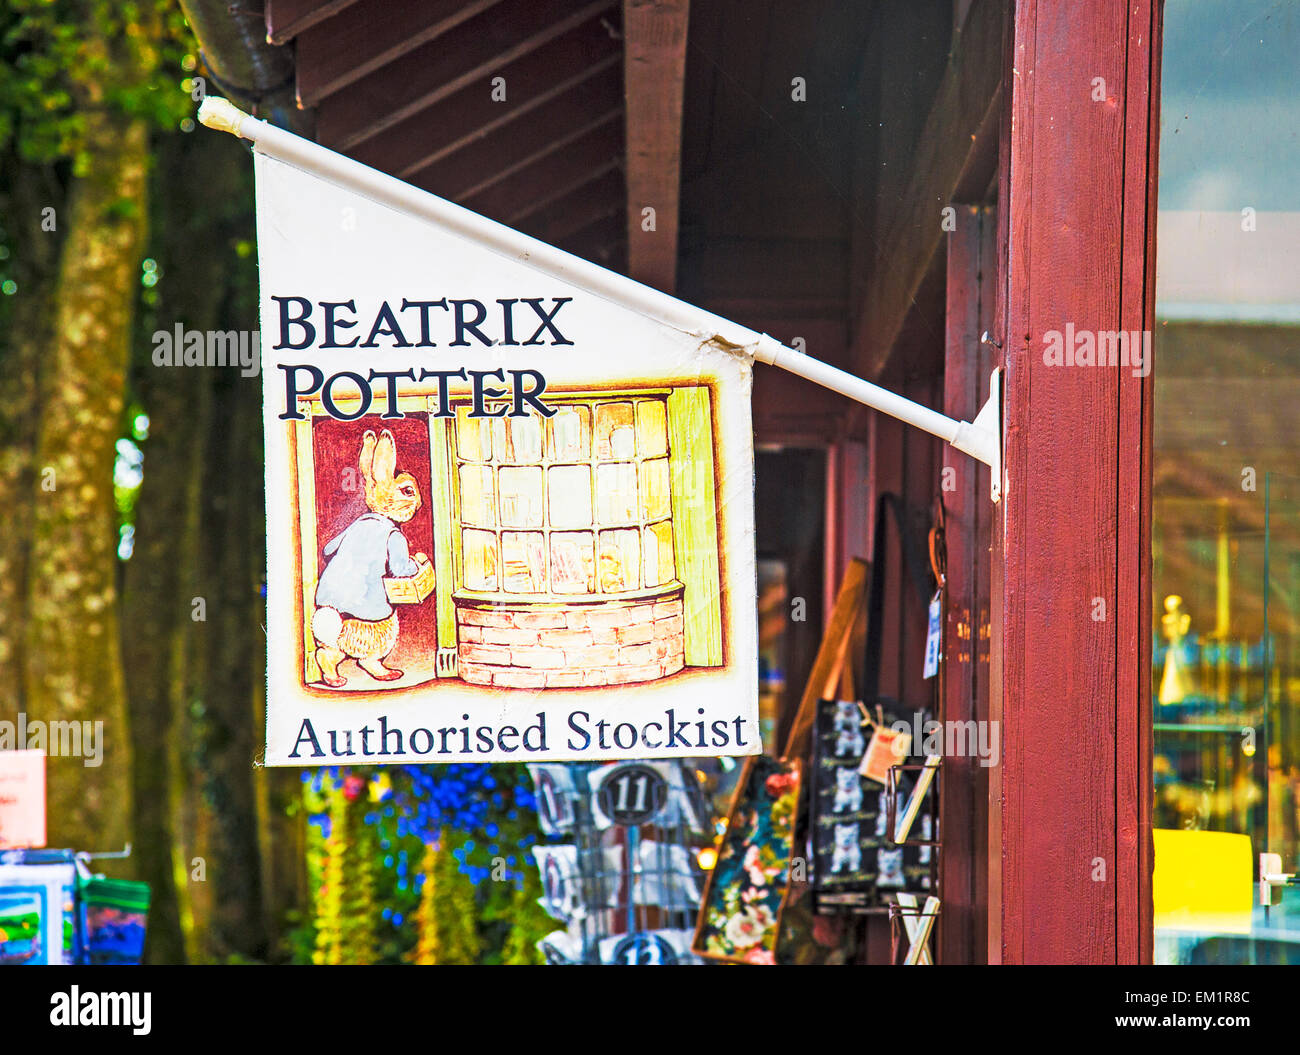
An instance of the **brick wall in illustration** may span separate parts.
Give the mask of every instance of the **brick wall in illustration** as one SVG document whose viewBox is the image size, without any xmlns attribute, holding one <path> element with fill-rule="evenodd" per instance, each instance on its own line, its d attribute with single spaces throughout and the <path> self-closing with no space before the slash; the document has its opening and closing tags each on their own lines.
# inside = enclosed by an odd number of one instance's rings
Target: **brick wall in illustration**
<svg viewBox="0 0 1300 1055">
<path fill-rule="evenodd" d="M 458 605 L 460 676 L 469 683 L 511 688 L 547 688 L 615 685 L 654 680 L 680 671 L 685 666 L 685 642 L 682 599 L 679 590 L 676 596 L 628 601 L 606 601 L 595 604 L 550 606 L 538 611 L 534 605 Z"/>
</svg>

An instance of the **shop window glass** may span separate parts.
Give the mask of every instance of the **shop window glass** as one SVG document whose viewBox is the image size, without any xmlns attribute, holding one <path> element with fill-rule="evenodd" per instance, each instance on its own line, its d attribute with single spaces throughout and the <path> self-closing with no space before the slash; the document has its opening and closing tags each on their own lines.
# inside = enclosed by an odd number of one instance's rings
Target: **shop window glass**
<svg viewBox="0 0 1300 1055">
<path fill-rule="evenodd" d="M 597 507 L 600 522 L 606 524 L 624 524 L 637 519 L 636 498 L 636 475 L 635 466 L 629 463 L 614 463 L 597 466 Z"/>
<path fill-rule="evenodd" d="M 672 581 L 675 577 L 675 569 L 671 523 L 666 521 L 648 526 L 645 530 L 645 574 L 647 586 L 656 586 Z"/>
<path fill-rule="evenodd" d="M 480 591 L 496 591 L 498 587 L 497 566 L 497 538 L 495 533 L 466 528 L 463 532 L 464 560 L 464 576 L 465 584 L 468 589 Z"/>
<path fill-rule="evenodd" d="M 542 469 L 538 467 L 502 467 L 498 472 L 501 496 L 501 523 L 503 527 L 542 527 L 543 520 Z"/>
<path fill-rule="evenodd" d="M 605 403 L 597 406 L 595 434 L 596 442 L 596 457 L 601 460 L 622 459 L 633 457 L 635 453 L 635 432 L 633 424 L 633 409 L 631 403 Z"/>
<path fill-rule="evenodd" d="M 546 581 L 544 563 L 544 537 L 541 533 L 504 531 L 501 536 L 502 574 L 505 591 L 513 593 L 540 593 L 546 590 Z"/>
<path fill-rule="evenodd" d="M 551 441 L 550 458 L 554 461 L 588 461 L 591 457 L 591 409 L 584 406 L 559 407 L 556 413 L 550 420 L 549 425 Z"/>
<path fill-rule="evenodd" d="M 635 589 L 639 583 L 640 573 L 639 530 L 626 530 L 604 531 L 600 533 L 600 576 L 602 592 L 613 593 Z"/>
<path fill-rule="evenodd" d="M 464 461 L 483 462 L 491 459 L 491 437 L 486 427 L 489 423 L 485 419 L 468 417 L 470 408 L 463 407 L 459 410 L 457 424 L 458 450 L 459 457 Z"/>
<path fill-rule="evenodd" d="M 670 505 L 670 480 L 668 460 L 660 458 L 643 463 L 640 474 L 642 507 L 648 519 L 660 519 L 668 516 Z"/>
<path fill-rule="evenodd" d="M 1294 423 L 1300 394 L 1300 127 L 1294 56 L 1300 52 L 1300 10 L 1262 0 L 1166 0 L 1162 65 L 1154 410 L 1152 697 L 1154 710 L 1155 952 L 1156 962 L 1300 962 L 1300 887 L 1279 887 L 1264 906 L 1259 893 L 1260 854 L 1278 854 L 1279 872 L 1300 872 L 1300 439 Z"/>
<path fill-rule="evenodd" d="M 666 411 L 665 403 L 657 401 L 641 401 L 637 406 L 637 439 L 640 455 L 647 458 L 666 455 L 668 450 Z"/>
<path fill-rule="evenodd" d="M 676 576 L 667 400 L 662 394 L 558 403 L 552 418 L 470 418 L 468 406 L 458 406 L 453 433 L 461 552 L 461 586 L 473 592 L 570 596 L 628 593 L 672 584 Z"/>
<path fill-rule="evenodd" d="M 550 512 L 551 525 L 555 527 L 586 527 L 592 525 L 591 471 L 589 466 L 555 466 L 548 469 Z"/>
<path fill-rule="evenodd" d="M 579 532 L 554 532 L 551 537 L 551 572 L 553 588 L 558 593 L 582 594 L 595 592 L 594 536 L 591 531 Z"/>
<path fill-rule="evenodd" d="M 492 470 L 485 466 L 468 464 L 460 466 L 461 510 L 462 523 L 486 526 L 495 524 L 495 497 Z"/>
<path fill-rule="evenodd" d="M 507 461 L 532 465 L 541 461 L 542 455 L 542 433 L 541 418 L 531 416 L 512 418 L 509 423 L 510 445 Z"/>
</svg>

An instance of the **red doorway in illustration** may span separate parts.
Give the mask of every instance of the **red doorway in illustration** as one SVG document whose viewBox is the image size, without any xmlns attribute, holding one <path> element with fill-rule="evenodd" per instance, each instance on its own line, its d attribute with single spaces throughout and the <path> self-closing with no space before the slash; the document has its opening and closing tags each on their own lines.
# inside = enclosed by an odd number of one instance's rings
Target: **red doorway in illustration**
<svg viewBox="0 0 1300 1055">
<path fill-rule="evenodd" d="M 312 435 L 316 516 L 316 567 L 320 569 L 313 604 L 305 610 L 322 676 L 314 685 L 341 691 L 369 691 L 421 684 L 436 678 L 437 633 L 434 597 L 393 588 L 391 580 L 431 575 L 431 569 L 422 569 L 434 552 L 428 413 L 416 411 L 396 420 L 370 414 L 349 422 L 321 416 L 313 421 Z"/>
</svg>

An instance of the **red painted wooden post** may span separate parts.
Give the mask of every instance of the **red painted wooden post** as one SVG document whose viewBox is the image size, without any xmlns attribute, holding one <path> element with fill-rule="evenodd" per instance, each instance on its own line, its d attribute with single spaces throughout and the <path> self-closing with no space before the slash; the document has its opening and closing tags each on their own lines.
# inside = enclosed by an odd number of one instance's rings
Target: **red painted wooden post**
<svg viewBox="0 0 1300 1055">
<path fill-rule="evenodd" d="M 1126 473 L 1120 477 L 1119 530 L 1121 545 L 1132 544 L 1136 559 L 1125 564 L 1118 587 L 1121 597 L 1137 597 L 1119 627 L 1122 663 L 1119 690 L 1121 700 L 1135 693 L 1140 701 L 1138 713 L 1123 710 L 1119 736 L 1122 781 L 1118 786 L 1122 820 L 1118 841 L 1119 874 L 1124 885 L 1118 888 L 1119 921 L 1118 958 L 1122 962 L 1152 963 L 1154 948 L 1154 919 L 1151 884 L 1154 868 L 1152 813 L 1154 807 L 1152 701 L 1153 595 L 1151 575 L 1154 367 L 1151 362 L 1147 378 L 1127 381 L 1121 388 L 1120 449 L 1141 449 L 1139 474 Z M 1152 1 L 1135 7 L 1129 26 L 1126 123 L 1123 320 L 1133 320 L 1154 337 L 1156 290 L 1156 235 L 1161 46 L 1163 3 Z M 1124 650 L 1125 641 L 1137 646 Z"/>
<path fill-rule="evenodd" d="M 1015 8 L 1001 200 L 1007 204 L 1003 345 L 1006 365 L 1006 486 L 995 533 L 993 712 L 1002 721 L 1003 763 L 990 786 L 990 962 L 1112 963 L 1151 959 L 1149 531 L 1151 380 L 1126 367 L 1050 365 L 1044 355 L 1048 333 L 1150 331 L 1153 326 L 1154 177 L 1159 19 L 1156 0 L 1100 0 L 1087 6 L 1060 0 L 1025 0 Z"/>
<path fill-rule="evenodd" d="M 988 469 L 950 447 L 944 447 L 940 485 L 946 514 L 947 563 L 943 649 L 945 667 L 941 722 L 988 721 L 988 660 L 987 643 L 991 508 Z M 940 786 L 940 829 L 943 839 L 941 892 L 943 911 L 937 934 L 940 963 L 952 964 L 985 963 L 987 939 L 987 806 L 988 770 L 975 755 L 946 756 Z M 992 355 L 989 346 L 980 343 L 981 334 L 991 328 L 996 270 L 993 208 L 959 204 L 947 251 L 946 345 L 943 413 L 961 420 L 971 420 L 987 398 Z"/>
</svg>

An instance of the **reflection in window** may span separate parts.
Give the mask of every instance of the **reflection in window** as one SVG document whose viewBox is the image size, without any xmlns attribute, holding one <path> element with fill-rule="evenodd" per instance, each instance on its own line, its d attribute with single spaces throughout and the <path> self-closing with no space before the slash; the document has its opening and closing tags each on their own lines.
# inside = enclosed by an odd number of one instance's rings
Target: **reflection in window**
<svg viewBox="0 0 1300 1055">
<path fill-rule="evenodd" d="M 1300 400 L 1300 222 L 1300 99 L 1294 89 L 1294 56 L 1300 49 L 1300 15 L 1293 6 L 1249 0 L 1227 3 L 1168 0 L 1164 14 L 1159 186 L 1153 535 L 1153 678 L 1156 871 L 1156 958 L 1158 962 L 1238 962 L 1260 957 L 1300 961 L 1300 947 L 1281 938 L 1300 924 L 1294 887 L 1269 911 L 1259 905 L 1254 884 L 1260 852 L 1280 853 L 1284 873 L 1300 866 L 1300 621 L 1300 435 L 1293 423 Z M 1180 893 L 1161 877 L 1162 852 L 1178 862 Z"/>
<path fill-rule="evenodd" d="M 626 593 L 671 584 L 676 577 L 671 502 L 671 481 L 666 397 L 628 395 L 559 405 L 551 418 L 470 418 L 468 406 L 458 407 L 454 430 L 461 541 L 462 587 L 475 592 L 565 596 Z"/>
<path fill-rule="evenodd" d="M 637 530 L 626 530 L 604 531 L 600 533 L 600 579 L 602 592 L 615 593 L 637 588 L 640 571 L 640 556 Z"/>
<path fill-rule="evenodd" d="M 596 407 L 595 447 L 597 460 L 631 458 L 635 451 L 635 432 L 633 426 L 633 407 L 631 403 L 604 403 Z"/>
<path fill-rule="evenodd" d="M 463 464 L 459 467 L 462 523 L 485 526 L 493 525 L 495 521 L 495 505 L 494 482 L 492 470 L 485 466 Z"/>
<path fill-rule="evenodd" d="M 671 524 L 666 521 L 647 526 L 645 533 L 645 555 L 644 562 L 646 586 L 661 585 L 672 581 L 676 576 L 674 561 Z"/>
<path fill-rule="evenodd" d="M 597 465 L 597 500 L 598 518 L 603 524 L 628 523 L 638 518 L 636 479 L 636 467 L 629 463 Z"/>
<path fill-rule="evenodd" d="M 591 433 L 591 409 L 584 406 L 558 407 L 556 414 L 550 419 L 549 426 L 550 447 L 549 456 L 552 461 L 560 462 L 590 459 Z"/>
</svg>

